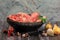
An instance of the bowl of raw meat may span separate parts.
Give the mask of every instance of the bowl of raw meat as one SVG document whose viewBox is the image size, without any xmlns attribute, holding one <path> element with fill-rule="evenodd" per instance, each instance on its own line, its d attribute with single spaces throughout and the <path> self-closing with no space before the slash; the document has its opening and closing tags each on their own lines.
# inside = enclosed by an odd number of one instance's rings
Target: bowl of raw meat
<svg viewBox="0 0 60 40">
<path fill-rule="evenodd" d="M 16 32 L 29 32 L 37 30 L 40 26 L 41 27 L 43 23 L 41 19 L 39 19 L 40 14 L 36 12 L 34 12 L 31 14 L 20 12 L 16 14 L 12 14 L 7 17 L 7 21 L 9 25 L 10 25 L 14 28 Z"/>
</svg>

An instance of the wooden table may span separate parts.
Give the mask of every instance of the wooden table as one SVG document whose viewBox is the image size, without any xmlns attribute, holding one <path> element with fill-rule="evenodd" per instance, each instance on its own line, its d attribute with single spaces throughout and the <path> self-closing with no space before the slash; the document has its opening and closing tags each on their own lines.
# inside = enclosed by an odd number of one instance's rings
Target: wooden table
<svg viewBox="0 0 60 40">
<path fill-rule="evenodd" d="M 40 35 L 36 36 L 32 36 L 24 38 L 22 37 L 21 39 L 21 36 L 14 36 L 16 35 L 12 36 L 8 37 L 8 36 L 2 33 L 0 33 L 0 40 L 60 40 L 60 35 L 52 37 L 43 37 Z"/>
</svg>

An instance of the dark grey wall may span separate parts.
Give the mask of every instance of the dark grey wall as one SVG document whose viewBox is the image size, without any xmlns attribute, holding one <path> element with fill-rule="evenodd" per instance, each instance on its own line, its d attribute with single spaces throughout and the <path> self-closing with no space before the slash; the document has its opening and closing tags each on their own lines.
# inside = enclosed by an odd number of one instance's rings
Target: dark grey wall
<svg viewBox="0 0 60 40">
<path fill-rule="evenodd" d="M 60 20 L 60 0 L 0 0 L 0 26 L 1 28 L 0 29 L 4 27 L 7 27 L 8 25 L 6 21 L 6 17 L 10 14 L 16 13 L 20 11 L 23 12 L 31 13 L 32 12 L 36 11 L 40 13 L 41 15 L 45 15 L 49 18 L 48 19 L 52 17 L 52 16 L 56 16 L 54 18 L 54 20 Z"/>
</svg>

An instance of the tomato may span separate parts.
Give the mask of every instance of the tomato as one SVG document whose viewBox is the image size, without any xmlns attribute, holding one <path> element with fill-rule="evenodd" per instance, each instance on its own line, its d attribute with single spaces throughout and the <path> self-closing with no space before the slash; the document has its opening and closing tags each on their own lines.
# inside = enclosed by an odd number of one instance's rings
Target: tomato
<svg viewBox="0 0 60 40">
<path fill-rule="evenodd" d="M 14 28 L 10 26 L 8 30 L 12 32 L 14 31 Z"/>
<path fill-rule="evenodd" d="M 30 15 L 33 17 L 37 17 L 36 18 L 40 15 L 39 14 L 38 12 L 34 12 Z"/>
<path fill-rule="evenodd" d="M 15 21 L 20 22 L 36 22 L 37 21 L 39 17 L 39 13 L 35 12 L 34 12 L 30 15 L 26 13 L 20 12 L 14 15 L 10 15 L 9 18 Z"/>
<path fill-rule="evenodd" d="M 17 14 L 14 16 L 19 17 L 21 16 L 21 14 Z"/>
<path fill-rule="evenodd" d="M 30 17 L 29 22 L 35 22 L 37 19 L 36 18 Z"/>
<path fill-rule="evenodd" d="M 31 15 L 32 20 L 35 22 L 37 21 L 39 14 L 37 12 L 33 12 Z"/>
<path fill-rule="evenodd" d="M 24 16 L 22 19 L 23 19 L 23 22 L 27 22 L 27 20 Z"/>
<path fill-rule="evenodd" d="M 9 30 L 8 32 L 8 37 L 10 37 L 11 36 L 11 32 Z"/>
<path fill-rule="evenodd" d="M 23 12 L 22 17 L 26 17 L 27 19 L 31 16 L 26 13 L 24 13 Z"/>
<path fill-rule="evenodd" d="M 28 21 L 30 17 L 31 16 L 26 13 L 21 14 L 22 16 L 21 15 L 23 22 L 28 22 Z"/>
<path fill-rule="evenodd" d="M 12 36 L 11 35 L 14 30 L 15 29 L 11 26 L 9 26 L 8 32 L 8 36 Z"/>
<path fill-rule="evenodd" d="M 10 15 L 9 18 L 15 21 L 16 21 L 16 16 L 14 15 Z"/>
<path fill-rule="evenodd" d="M 35 22 L 41 22 L 41 19 L 39 19 Z"/>
</svg>

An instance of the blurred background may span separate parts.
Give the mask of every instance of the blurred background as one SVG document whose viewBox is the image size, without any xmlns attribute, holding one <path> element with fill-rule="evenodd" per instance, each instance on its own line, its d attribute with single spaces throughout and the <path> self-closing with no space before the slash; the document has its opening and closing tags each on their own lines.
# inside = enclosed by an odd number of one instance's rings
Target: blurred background
<svg viewBox="0 0 60 40">
<path fill-rule="evenodd" d="M 31 13 L 36 11 L 40 13 L 42 15 L 48 16 L 47 17 L 48 19 L 52 17 L 54 17 L 54 21 L 60 21 L 60 0 L 0 0 L 0 32 L 2 28 L 8 27 L 8 25 L 6 21 L 6 17 L 11 14 L 17 13 L 18 12 L 22 12 Z"/>
</svg>

